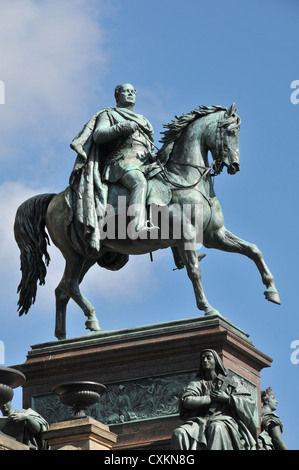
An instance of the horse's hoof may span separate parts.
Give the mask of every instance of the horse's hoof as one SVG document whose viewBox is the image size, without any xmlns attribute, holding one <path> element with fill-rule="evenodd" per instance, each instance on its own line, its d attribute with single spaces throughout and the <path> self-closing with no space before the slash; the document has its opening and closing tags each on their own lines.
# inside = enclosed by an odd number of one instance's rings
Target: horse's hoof
<svg viewBox="0 0 299 470">
<path fill-rule="evenodd" d="M 87 320 L 85 323 L 86 329 L 89 329 L 91 331 L 99 331 L 101 330 L 99 322 L 96 320 Z"/>
<path fill-rule="evenodd" d="M 217 316 L 222 317 L 222 316 L 219 311 L 213 308 L 212 308 L 208 310 L 204 313 L 204 316 Z"/>
<path fill-rule="evenodd" d="M 57 339 L 58 340 L 62 340 L 66 339 L 66 334 L 64 333 L 56 333 L 55 331 L 55 336 Z"/>
<path fill-rule="evenodd" d="M 264 292 L 265 297 L 267 300 L 279 305 L 281 304 L 281 303 L 278 292 L 277 290 L 269 289 Z"/>
</svg>

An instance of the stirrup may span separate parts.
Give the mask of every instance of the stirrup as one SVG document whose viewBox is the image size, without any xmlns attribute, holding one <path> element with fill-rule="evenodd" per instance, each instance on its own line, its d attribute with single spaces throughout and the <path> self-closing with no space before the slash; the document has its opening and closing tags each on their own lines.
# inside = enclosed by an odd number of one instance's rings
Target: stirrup
<svg viewBox="0 0 299 470">
<path fill-rule="evenodd" d="M 159 230 L 160 228 L 160 227 L 153 225 L 153 223 L 149 220 L 147 220 L 145 224 L 145 227 L 143 227 L 150 231 L 152 230 L 156 230 L 154 229 Z"/>
<path fill-rule="evenodd" d="M 149 220 L 147 220 L 144 226 L 135 231 L 138 233 L 144 232 L 147 231 L 147 232 L 155 230 L 159 230 L 160 228 L 158 226 L 154 226 Z"/>
</svg>

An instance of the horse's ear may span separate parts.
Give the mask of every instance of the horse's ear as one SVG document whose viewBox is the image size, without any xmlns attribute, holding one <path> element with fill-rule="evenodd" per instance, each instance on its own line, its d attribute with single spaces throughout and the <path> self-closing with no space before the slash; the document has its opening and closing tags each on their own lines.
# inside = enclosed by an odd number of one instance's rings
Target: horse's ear
<svg viewBox="0 0 299 470">
<path fill-rule="evenodd" d="M 236 111 L 235 104 L 236 103 L 233 103 L 230 108 L 226 111 L 226 116 L 229 117 Z"/>
</svg>

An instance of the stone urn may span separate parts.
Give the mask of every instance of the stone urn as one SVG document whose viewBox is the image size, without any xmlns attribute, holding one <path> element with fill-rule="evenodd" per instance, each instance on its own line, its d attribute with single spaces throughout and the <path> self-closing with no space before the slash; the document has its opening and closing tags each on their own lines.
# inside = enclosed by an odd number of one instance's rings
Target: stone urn
<svg viewBox="0 0 299 470">
<path fill-rule="evenodd" d="M 6 367 L 0 367 L 0 406 L 5 404 L 12 400 L 14 394 L 13 389 L 17 388 L 25 383 L 26 379 L 25 375 L 19 371 L 15 369 Z"/>
<path fill-rule="evenodd" d="M 94 382 L 86 381 L 72 381 L 74 382 L 63 383 L 56 386 L 52 389 L 52 393 L 58 396 L 61 403 L 67 406 L 72 407 L 74 415 L 73 418 L 79 418 L 86 417 L 86 411 L 88 407 L 97 403 L 100 399 L 101 395 L 107 391 L 106 387 L 102 384 Z"/>
</svg>

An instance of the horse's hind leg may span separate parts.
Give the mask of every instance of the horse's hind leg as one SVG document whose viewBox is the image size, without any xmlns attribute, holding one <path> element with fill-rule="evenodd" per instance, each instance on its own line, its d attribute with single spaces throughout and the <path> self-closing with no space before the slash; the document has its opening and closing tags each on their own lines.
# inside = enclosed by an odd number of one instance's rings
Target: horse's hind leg
<svg viewBox="0 0 299 470">
<path fill-rule="evenodd" d="M 56 297 L 56 320 L 55 335 L 61 339 L 65 338 L 65 321 L 66 307 L 69 300 L 71 298 L 76 302 L 83 311 L 87 319 L 85 324 L 87 329 L 94 331 L 100 331 L 100 326 L 98 320 L 95 314 L 95 309 L 91 303 L 81 294 L 79 286 L 83 279 L 86 273 L 93 264 L 95 264 L 95 261 L 85 259 L 78 255 L 73 255 L 70 261 L 66 261 L 65 271 L 61 280 L 55 291 Z"/>
<path fill-rule="evenodd" d="M 70 296 L 63 291 L 60 287 L 55 288 L 56 306 L 56 313 L 55 332 L 55 336 L 58 340 L 65 339 L 66 337 L 66 309 Z"/>
<path fill-rule="evenodd" d="M 177 246 L 181 257 L 184 264 L 186 268 L 188 276 L 192 283 L 198 309 L 203 310 L 205 315 L 216 315 L 221 316 L 218 310 L 217 310 L 210 305 L 205 295 L 201 279 L 201 270 L 199 265 L 199 261 L 198 254 L 196 250 L 196 242 L 192 243 L 192 249 L 186 249 L 184 241 L 180 241 Z M 191 244 L 188 240 L 188 248 L 191 248 Z"/>
<path fill-rule="evenodd" d="M 242 254 L 254 261 L 261 275 L 262 281 L 266 287 L 266 291 L 264 292 L 266 299 L 276 304 L 280 304 L 279 295 L 274 283 L 274 278 L 264 260 L 262 253 L 256 245 L 241 239 L 229 231 L 224 227 L 214 232 L 210 232 L 208 237 L 204 241 L 204 245 L 208 248 L 215 248 L 220 250 Z"/>
</svg>

